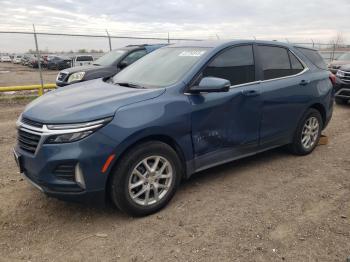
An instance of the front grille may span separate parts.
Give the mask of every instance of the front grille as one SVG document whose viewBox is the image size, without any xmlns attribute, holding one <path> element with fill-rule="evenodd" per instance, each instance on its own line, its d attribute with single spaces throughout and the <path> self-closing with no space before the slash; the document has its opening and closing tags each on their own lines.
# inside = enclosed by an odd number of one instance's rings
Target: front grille
<svg viewBox="0 0 350 262">
<path fill-rule="evenodd" d="M 340 77 L 339 77 L 342 81 L 349 82 L 350 82 L 350 72 L 342 71 L 340 72 L 343 72 L 344 76 Z"/>
<path fill-rule="evenodd" d="M 42 128 L 43 126 L 43 124 L 39 122 L 34 121 L 27 118 L 24 118 L 24 116 L 21 120 L 21 122 L 27 125 L 33 126 L 35 127 Z"/>
<path fill-rule="evenodd" d="M 57 80 L 60 81 L 64 81 L 68 74 L 66 73 L 60 72 L 58 76 L 57 75 Z"/>
<path fill-rule="evenodd" d="M 23 150 L 31 153 L 34 154 L 36 150 L 40 140 L 41 136 L 39 135 L 33 134 L 23 130 L 19 129 L 18 131 L 18 135 L 17 140 L 18 138 L 18 143 L 19 147 Z"/>
<path fill-rule="evenodd" d="M 75 166 L 71 164 L 61 164 L 56 167 L 53 172 L 57 178 L 66 180 L 73 181 L 75 180 Z"/>
</svg>

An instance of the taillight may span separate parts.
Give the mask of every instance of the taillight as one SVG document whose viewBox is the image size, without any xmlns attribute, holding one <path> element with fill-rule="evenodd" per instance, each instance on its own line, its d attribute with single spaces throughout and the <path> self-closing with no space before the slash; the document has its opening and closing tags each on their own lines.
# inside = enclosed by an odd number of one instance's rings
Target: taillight
<svg viewBox="0 0 350 262">
<path fill-rule="evenodd" d="M 336 77 L 332 72 L 329 77 L 329 78 L 331 81 L 333 85 L 333 87 L 336 83 Z"/>
</svg>

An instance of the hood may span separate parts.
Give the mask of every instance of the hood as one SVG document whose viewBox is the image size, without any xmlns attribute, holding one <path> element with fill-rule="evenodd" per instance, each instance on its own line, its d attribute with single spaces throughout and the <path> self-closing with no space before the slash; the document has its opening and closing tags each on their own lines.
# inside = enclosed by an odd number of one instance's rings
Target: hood
<svg viewBox="0 0 350 262">
<path fill-rule="evenodd" d="M 73 73 L 80 72 L 85 72 L 91 70 L 95 70 L 96 68 L 103 67 L 103 66 L 88 65 L 86 66 L 79 66 L 68 68 L 61 71 L 68 72 L 69 74 Z"/>
<path fill-rule="evenodd" d="M 340 67 L 340 69 L 345 71 L 350 72 L 350 60 L 349 63 Z"/>
<path fill-rule="evenodd" d="M 114 75 L 118 72 L 118 68 L 114 66 L 101 66 L 87 65 L 89 66 L 84 66 L 74 67 L 62 70 L 62 72 L 67 72 L 70 76 L 72 73 L 79 72 L 85 72 L 84 78 L 83 81 L 99 78 L 105 77 L 109 77 Z"/>
<path fill-rule="evenodd" d="M 350 64 L 350 61 L 338 61 L 336 60 L 334 61 L 329 64 L 330 67 L 337 66 L 342 66 L 343 65 Z"/>
<path fill-rule="evenodd" d="M 139 102 L 157 97 L 164 93 L 166 89 L 139 89 L 124 87 L 107 83 L 100 79 L 89 81 L 75 84 L 52 91 L 33 101 L 26 107 L 22 115 L 27 118 L 35 121 L 48 124 L 71 123 L 76 123 L 90 121 L 114 115 L 119 108 L 126 105 Z"/>
</svg>

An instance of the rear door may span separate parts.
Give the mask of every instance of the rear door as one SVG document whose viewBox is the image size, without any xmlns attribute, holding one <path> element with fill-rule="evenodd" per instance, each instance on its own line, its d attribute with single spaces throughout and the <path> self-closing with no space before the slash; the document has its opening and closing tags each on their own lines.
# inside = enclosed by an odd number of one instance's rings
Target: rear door
<svg viewBox="0 0 350 262">
<path fill-rule="evenodd" d="M 258 56 L 258 60 L 260 71 L 260 79 L 262 80 L 260 86 L 262 105 L 262 113 L 260 133 L 260 144 L 264 147 L 276 146 L 282 144 L 288 143 L 292 136 L 296 127 L 301 114 L 305 110 L 304 106 L 305 102 L 305 91 L 308 87 L 309 83 L 304 73 L 306 66 L 288 49 L 284 47 L 271 45 L 257 45 L 256 48 Z"/>
<path fill-rule="evenodd" d="M 230 81 L 232 86 L 228 92 L 217 93 L 189 94 L 189 98 L 192 105 L 192 138 L 195 156 L 196 158 L 195 162 L 196 170 L 200 170 L 220 163 L 228 161 L 256 150 L 258 144 L 261 100 L 259 96 L 259 84 L 256 79 L 254 53 L 252 45 L 242 45 L 228 48 L 220 53 L 203 69 L 194 85 L 198 84 L 203 77 L 216 77 L 226 79 Z"/>
</svg>

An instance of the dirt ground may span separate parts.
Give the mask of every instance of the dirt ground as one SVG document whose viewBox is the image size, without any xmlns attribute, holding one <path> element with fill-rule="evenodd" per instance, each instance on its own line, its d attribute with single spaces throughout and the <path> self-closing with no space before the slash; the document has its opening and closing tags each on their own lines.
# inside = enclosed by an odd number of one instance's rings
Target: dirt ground
<svg viewBox="0 0 350 262">
<path fill-rule="evenodd" d="M 167 207 L 157 214 L 137 219 L 126 216 L 113 207 L 93 208 L 49 198 L 20 178 L 10 150 L 15 143 L 15 121 L 24 107 L 24 102 L 8 102 L 0 102 L 0 201 L 0 261 L 204 261 L 345 261 L 350 254 L 350 106 L 336 106 L 333 119 L 325 132 L 331 141 L 328 145 L 318 147 L 313 154 L 303 157 L 292 156 L 281 149 L 274 150 L 205 171 L 198 174 L 183 183 L 174 198 Z"/>
<path fill-rule="evenodd" d="M 38 69 L 34 69 L 26 66 L 15 64 L 2 62 L 0 65 L 0 87 L 20 85 L 25 85 L 40 84 L 40 78 Z M 59 71 L 53 70 L 49 70 L 43 69 L 43 79 L 44 83 L 55 83 L 55 80 Z"/>
</svg>

